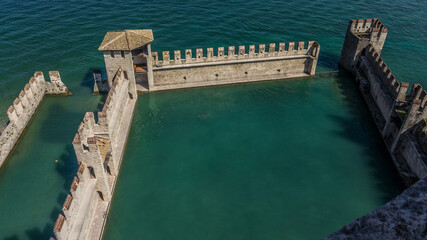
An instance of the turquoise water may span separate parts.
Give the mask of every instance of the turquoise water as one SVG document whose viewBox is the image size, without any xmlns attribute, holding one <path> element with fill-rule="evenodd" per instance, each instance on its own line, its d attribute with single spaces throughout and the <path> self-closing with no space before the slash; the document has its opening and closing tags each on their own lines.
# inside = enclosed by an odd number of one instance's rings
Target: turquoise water
<svg viewBox="0 0 427 240">
<path fill-rule="evenodd" d="M 350 220 L 384 203 L 400 191 L 388 157 L 379 143 L 378 136 L 354 87 L 348 78 L 340 75 L 323 77 L 294 82 L 260 83 L 246 85 L 151 94 L 140 98 L 123 166 L 115 195 L 106 238 L 121 238 L 116 233 L 126 231 L 132 237 L 147 232 L 147 237 L 156 238 L 155 231 L 160 229 L 174 239 L 193 234 L 195 239 L 201 234 L 230 237 L 248 236 L 259 237 L 258 233 L 272 234 L 266 237 L 301 236 L 317 239 L 338 228 Z M 96 50 L 107 30 L 152 28 L 154 33 L 153 49 L 157 51 L 192 48 L 307 40 L 317 40 L 321 45 L 318 73 L 335 71 L 349 18 L 380 17 L 390 31 L 382 55 L 399 80 L 427 84 L 423 59 L 427 58 L 425 43 L 427 39 L 426 6 L 423 1 L 336 1 L 260 2 L 251 0 L 222 2 L 200 1 L 114 2 L 56 1 L 18 2 L 5 0 L 0 7 L 0 109 L 0 122 L 6 121 L 6 110 L 35 71 L 59 70 L 64 81 L 75 95 L 68 97 L 52 97 L 46 98 L 21 141 L 7 163 L 0 171 L 0 239 L 45 239 L 49 237 L 76 169 L 75 158 L 71 144 L 72 138 L 85 112 L 98 110 L 104 97 L 91 95 L 91 70 L 103 66 L 102 54 Z M 167 156 L 167 152 L 159 153 L 161 145 L 167 145 L 182 162 L 182 174 L 198 169 L 201 175 L 190 175 L 178 182 L 179 169 L 161 168 L 152 157 Z M 236 152 L 224 154 L 225 140 L 199 135 L 213 133 L 238 134 L 250 145 L 258 139 L 260 154 L 240 145 L 235 136 L 229 136 Z M 212 198 L 212 202 L 197 202 L 196 196 L 188 195 L 195 203 L 193 208 L 183 199 L 191 181 L 199 176 L 199 184 L 192 189 Z M 215 157 L 222 164 L 215 174 L 210 174 L 208 165 L 194 165 L 193 161 Z M 180 201 L 161 202 L 155 206 L 139 201 L 137 207 L 131 207 L 140 199 L 157 200 L 163 197 Z M 195 153 L 188 142 L 198 145 L 197 138 L 214 141 Z M 203 124 L 189 116 L 210 111 Z M 270 178 L 258 183 L 254 169 L 258 169 Z M 140 198 L 159 186 L 164 186 L 154 197 Z M 283 176 L 275 172 L 292 166 L 294 171 Z M 243 155 L 250 161 L 244 170 L 239 168 Z M 149 114 L 157 111 L 165 117 L 160 120 Z M 184 189 L 173 191 L 172 179 Z M 176 210 L 167 216 L 163 205 Z M 272 165 L 256 162 L 262 152 L 263 159 Z M 167 137 L 175 135 L 175 144 L 179 143 L 181 151 Z M 254 139 L 244 128 L 254 129 Z M 246 115 L 236 114 L 251 106 Z M 289 194 L 278 188 L 282 185 L 289 189 Z M 248 201 L 243 201 L 252 193 L 258 194 Z M 180 163 L 164 157 L 173 166 Z M 163 173 L 169 173 L 176 178 L 167 179 Z M 155 220 L 148 227 L 147 216 Z M 148 108 L 148 101 L 159 109 Z M 201 98 L 197 102 L 185 95 Z M 163 128 L 146 130 L 151 125 Z M 128 209 L 122 204 L 126 195 Z M 317 166 L 315 160 L 328 163 Z M 141 182 L 151 176 L 158 179 Z M 225 212 L 236 213 L 226 216 L 219 216 Z M 223 177 L 223 182 L 209 181 Z M 264 221 L 260 215 L 269 214 Z M 231 101 L 233 96 L 242 102 Z M 239 173 L 234 180 L 231 173 Z M 218 144 L 218 153 L 212 146 Z M 176 104 L 175 111 L 168 109 Z M 191 224 L 198 229 L 188 229 Z M 230 125 L 224 126 L 225 118 Z M 211 191 L 206 186 L 213 184 Z M 213 160 L 203 164 L 214 164 Z"/>
<path fill-rule="evenodd" d="M 382 204 L 400 191 L 398 178 L 393 169 L 363 103 L 346 77 L 334 76 L 316 77 L 312 79 L 284 81 L 177 91 L 144 95 L 140 97 L 130 137 L 106 228 L 104 239 L 299 239 L 318 239 L 340 228 L 344 224 Z"/>
</svg>

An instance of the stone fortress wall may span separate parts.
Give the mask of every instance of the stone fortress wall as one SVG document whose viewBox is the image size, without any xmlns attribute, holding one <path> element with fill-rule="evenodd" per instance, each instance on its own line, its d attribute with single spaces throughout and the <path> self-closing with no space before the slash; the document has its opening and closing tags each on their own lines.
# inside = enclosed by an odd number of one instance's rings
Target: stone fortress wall
<svg viewBox="0 0 427 240">
<path fill-rule="evenodd" d="M 315 74 L 320 49 L 320 45 L 314 41 L 293 43 L 272 43 L 267 46 L 263 44 L 258 45 L 257 49 L 255 45 L 235 47 L 230 45 L 227 50 L 223 47 L 217 48 L 215 53 L 213 48 L 198 48 L 194 53 L 192 49 L 185 49 L 183 56 L 181 50 L 175 50 L 172 55 L 169 51 L 163 51 L 160 57 L 157 52 L 151 52 L 151 43 L 154 39 L 151 29 L 111 31 L 106 34 L 98 50 L 103 51 L 107 76 L 108 80 L 103 80 L 99 70 L 94 73 L 95 79 L 94 92 L 110 89 L 103 82 L 110 84 L 116 70 L 120 67 L 129 77 L 139 92 L 155 91 L 236 83 L 291 78 L 311 76 Z"/>
<path fill-rule="evenodd" d="M 426 133 L 427 129 L 425 122 L 427 119 L 427 109 L 425 105 L 427 100 L 427 94 L 420 84 L 414 84 L 408 93 L 409 84 L 405 82 L 399 83 L 395 77 L 382 59 L 372 46 L 368 46 L 360 56 L 356 65 L 356 81 L 363 87 L 365 98 L 375 103 L 369 105 L 385 143 L 404 181 L 409 185 L 419 179 L 427 177 L 427 157 L 425 149 L 427 141 Z M 369 87 L 369 91 L 365 88 Z"/>
<path fill-rule="evenodd" d="M 426 135 L 427 131 L 427 94 L 420 84 L 413 84 L 411 89 L 408 82 L 399 82 L 393 74 L 391 70 L 380 56 L 387 33 L 387 28 L 377 19 L 357 20 L 351 20 L 348 26 L 345 41 L 340 60 L 340 66 L 354 74 L 356 84 L 357 84 L 396 167 L 405 184 L 410 187 L 397 197 L 385 205 L 348 224 L 338 231 L 330 235 L 325 239 L 427 239 L 427 228 L 425 224 L 427 200 L 427 139 Z"/>
<path fill-rule="evenodd" d="M 162 51 L 162 60 L 160 60 L 157 52 L 152 52 L 153 73 L 154 85 L 149 91 L 194 87 L 246 82 L 289 78 L 310 76 L 315 74 L 320 49 L 320 45 L 316 42 L 310 41 L 307 43 L 300 41 L 296 47 L 294 42 L 290 42 L 286 47 L 286 43 L 279 43 L 277 48 L 275 43 L 270 43 L 267 50 L 265 44 L 260 44 L 257 51 L 255 45 L 250 45 L 248 50 L 243 46 L 239 46 L 237 50 L 234 46 L 228 46 L 228 53 L 226 53 L 224 47 L 218 47 L 216 56 L 212 47 L 205 50 L 201 48 L 195 50 L 195 58 L 191 49 L 185 50 L 184 58 L 182 58 L 180 50 L 175 50 L 172 59 L 169 51 Z"/>
<path fill-rule="evenodd" d="M 222 84 L 236 82 L 235 78 L 240 78 L 237 82 L 244 82 L 291 77 L 297 77 L 314 75 L 317 63 L 320 47 L 316 42 L 310 42 L 306 45 L 301 41 L 295 50 L 294 43 L 290 43 L 286 51 L 284 42 L 280 44 L 277 52 L 275 44 L 271 44 L 267 53 L 263 44 L 257 54 L 254 46 L 250 45 L 247 55 L 243 46 L 239 47 L 239 54 L 233 55 L 234 48 L 230 46 L 228 55 L 224 55 L 224 48 L 219 48 L 219 55 L 214 56 L 213 49 L 209 47 L 207 57 L 203 56 L 203 50 L 198 48 L 195 59 L 191 55 L 191 50 L 186 50 L 186 59 L 181 59 L 179 51 L 175 51 L 174 60 L 169 60 L 169 53 L 165 51 L 161 62 L 155 52 L 152 56 L 150 43 L 153 39 L 151 30 L 127 30 L 108 32 L 98 50 L 103 50 L 108 80 L 103 81 L 99 71 L 94 72 L 95 83 L 94 89 L 100 91 L 99 82 L 107 82 L 108 86 L 103 85 L 101 89 L 109 89 L 108 96 L 101 112 L 98 112 L 96 121 L 93 113 L 86 113 L 73 140 L 73 144 L 79 166 L 78 170 L 62 208 L 63 214 L 59 214 L 54 227 L 55 238 L 59 240 L 84 239 L 98 239 L 102 237 L 104 227 L 123 155 L 137 97 L 137 88 L 149 91 Z M 186 74 L 188 81 L 183 81 L 175 78 L 180 74 Z M 218 70 L 218 75 L 213 78 L 206 73 Z"/>
<path fill-rule="evenodd" d="M 344 43 L 339 62 L 339 65 L 346 69 L 351 69 L 358 58 L 363 49 L 365 49 L 368 45 L 372 45 L 376 50 L 380 54 L 384 45 L 388 30 L 382 23 L 379 19 L 358 19 L 357 22 L 354 20 L 350 21 L 347 30 Z"/>
<path fill-rule="evenodd" d="M 131 81 L 121 68 L 116 73 L 113 79 L 111 88 L 103 108 L 101 112 L 97 112 L 97 121 L 95 120 L 94 113 L 90 112 L 86 113 L 78 129 L 73 141 L 73 144 L 79 166 L 78 170 L 62 208 L 63 214 L 59 214 L 54 227 L 54 232 L 57 239 L 99 239 L 102 235 L 103 230 L 122 159 L 124 149 L 128 134 L 137 97 L 135 85 L 130 84 Z"/>
<path fill-rule="evenodd" d="M 295 43 L 290 43 L 285 51 L 285 43 L 280 43 L 277 50 L 275 44 L 270 44 L 268 51 L 263 44 L 259 45 L 257 53 L 254 45 L 249 46 L 247 53 L 244 46 L 239 46 L 237 54 L 234 47 L 229 47 L 227 55 L 224 48 L 219 47 L 215 56 L 213 48 L 197 49 L 194 57 L 191 49 L 185 50 L 185 58 L 181 58 L 181 51 L 174 51 L 173 60 L 169 52 L 162 52 L 162 61 L 157 54 L 151 52 L 150 42 L 154 40 L 151 30 L 108 31 L 99 49 L 103 51 L 107 70 L 109 94 L 102 111 L 97 113 L 98 120 L 96 122 L 93 113 L 86 113 L 73 142 L 79 168 L 63 207 L 63 214 L 59 215 L 54 228 L 56 239 L 94 239 L 101 238 L 120 166 L 137 96 L 137 91 L 153 91 L 234 83 L 307 76 L 314 75 L 320 50 L 320 45 L 312 41 L 307 44 L 300 42 L 295 50 Z M 380 56 L 387 34 L 387 29 L 379 19 L 350 21 L 339 63 L 345 69 L 352 72 L 363 96 L 396 166 L 405 182 L 408 186 L 427 175 L 426 160 L 426 134 L 427 129 L 425 104 L 427 100 L 426 93 L 419 84 L 414 84 L 411 89 L 408 83 L 397 80 Z M 372 231 L 386 231 L 393 238 L 398 238 L 403 231 L 408 236 L 418 236 L 422 232 L 426 233 L 414 219 L 420 219 L 419 204 L 425 204 L 425 194 L 419 190 L 425 191 L 425 178 L 407 190 L 400 196 L 383 207 L 348 225 L 338 232 L 331 235 L 329 239 L 357 239 L 357 233 L 375 223 Z M 396 211 L 396 205 L 402 210 L 402 214 L 387 214 L 388 211 Z"/>
<path fill-rule="evenodd" d="M 45 95 L 70 94 L 67 88 L 60 78 L 59 72 L 55 71 L 49 71 L 50 82 L 46 82 L 42 72 L 35 72 L 34 75 L 25 86 L 8 110 L 7 113 L 9 120 L 6 127 L 0 134 L 0 167 L 1 167 L 16 144 L 26 127 L 29 123 Z"/>
<path fill-rule="evenodd" d="M 340 65 L 354 74 L 357 83 L 388 149 L 396 166 L 404 181 L 408 186 L 420 179 L 427 177 L 427 155 L 423 146 L 427 139 L 425 134 L 427 130 L 426 124 L 427 116 L 427 110 L 425 106 L 427 100 L 426 93 L 420 84 L 414 84 L 411 89 L 408 82 L 398 82 L 391 70 L 380 56 L 388 30 L 379 19 L 359 19 L 356 23 L 355 19 L 349 23 L 340 61 Z"/>
</svg>

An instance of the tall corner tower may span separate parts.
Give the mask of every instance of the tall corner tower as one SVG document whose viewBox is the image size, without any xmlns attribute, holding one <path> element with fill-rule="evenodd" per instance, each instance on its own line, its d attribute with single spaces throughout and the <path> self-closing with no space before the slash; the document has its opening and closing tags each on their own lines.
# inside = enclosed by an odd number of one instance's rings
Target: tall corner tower
<svg viewBox="0 0 427 240">
<path fill-rule="evenodd" d="M 379 19 L 375 18 L 376 19 L 368 19 L 350 20 L 347 30 L 344 43 L 339 62 L 339 66 L 340 66 L 349 71 L 353 71 L 353 66 L 357 61 L 360 54 L 368 45 L 372 45 L 378 53 L 381 53 L 387 34 L 387 28 L 383 25 Z"/>
<path fill-rule="evenodd" d="M 106 71 L 108 79 L 109 86 L 111 86 L 118 69 L 122 69 L 125 75 L 125 77 L 131 80 L 131 84 L 139 86 L 148 90 L 153 84 L 152 62 L 151 49 L 150 43 L 154 40 L 153 34 L 151 29 L 139 29 L 137 30 L 131 30 L 111 31 L 107 32 L 98 50 L 103 51 Z"/>
</svg>

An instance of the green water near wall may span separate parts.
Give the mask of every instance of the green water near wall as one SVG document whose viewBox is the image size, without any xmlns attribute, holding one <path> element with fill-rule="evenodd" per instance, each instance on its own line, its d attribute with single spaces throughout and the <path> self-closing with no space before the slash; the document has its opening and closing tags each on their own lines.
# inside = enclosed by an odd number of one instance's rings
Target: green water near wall
<svg viewBox="0 0 427 240">
<path fill-rule="evenodd" d="M 383 148 L 366 110 L 350 80 L 346 76 L 323 76 L 312 79 L 179 91 L 141 96 L 138 105 L 113 204 L 105 238 L 110 239 L 144 235 L 154 239 L 159 231 L 170 238 L 192 238 L 237 237 L 259 238 L 261 233 L 272 238 L 297 236 L 317 239 L 392 198 L 401 190 L 389 159 Z M 154 51 L 310 40 L 317 40 L 321 45 L 318 73 L 335 71 L 349 18 L 380 17 L 390 31 L 382 55 L 399 80 L 427 84 L 423 59 L 427 58 L 425 44 L 427 37 L 426 6 L 423 1 L 359 1 L 355 2 L 305 1 L 291 2 L 271 1 L 267 3 L 255 0 L 218 2 L 206 1 L 102 2 L 70 1 L 38 1 L 20 2 L 4 0 L 0 8 L 0 122 L 6 122 L 6 110 L 35 71 L 59 70 L 64 81 L 74 94 L 70 97 L 50 97 L 46 98 L 16 149 L 0 172 L 0 239 L 46 239 L 51 236 L 54 222 L 59 213 L 77 167 L 71 143 L 75 132 L 86 111 L 96 111 L 102 105 L 104 97 L 91 95 L 91 69 L 103 67 L 102 54 L 96 50 L 107 30 L 153 28 L 155 39 L 152 45 Z"/>
<path fill-rule="evenodd" d="M 379 206 L 399 192 L 400 184 L 362 101 L 348 78 L 339 75 L 300 80 L 292 80 L 149 94 L 140 96 L 125 156 L 113 201 L 104 239 L 318 239 L 338 229 L 345 223 Z"/>
</svg>

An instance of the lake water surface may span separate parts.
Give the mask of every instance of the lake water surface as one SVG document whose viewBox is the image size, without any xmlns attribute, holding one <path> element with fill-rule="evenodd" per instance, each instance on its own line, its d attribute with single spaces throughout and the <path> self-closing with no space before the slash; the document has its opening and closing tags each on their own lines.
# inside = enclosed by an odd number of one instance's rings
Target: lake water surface
<svg viewBox="0 0 427 240">
<path fill-rule="evenodd" d="M 102 52 L 96 51 L 106 31 L 124 29 L 153 28 L 155 40 L 152 45 L 154 51 L 284 42 L 316 40 L 321 46 L 317 76 L 313 78 L 175 91 L 140 95 L 104 239 L 142 238 L 150 239 L 318 239 L 393 198 L 403 189 L 364 104 L 350 78 L 335 71 L 349 18 L 380 18 L 389 30 L 382 56 L 399 80 L 427 85 L 425 66 L 427 33 L 426 6 L 423 1 L 297 1 L 293 2 L 271 1 L 143 1 L 33 1 L 22 3 L 6 0 L 0 6 L 0 122 L 6 122 L 6 110 L 35 71 L 58 70 L 73 95 L 69 97 L 46 97 L 15 151 L 0 172 L 0 239 L 46 239 L 52 235 L 52 229 L 77 168 L 71 141 L 86 111 L 98 111 L 106 96 L 91 95 L 92 69 L 103 67 Z"/>
</svg>

